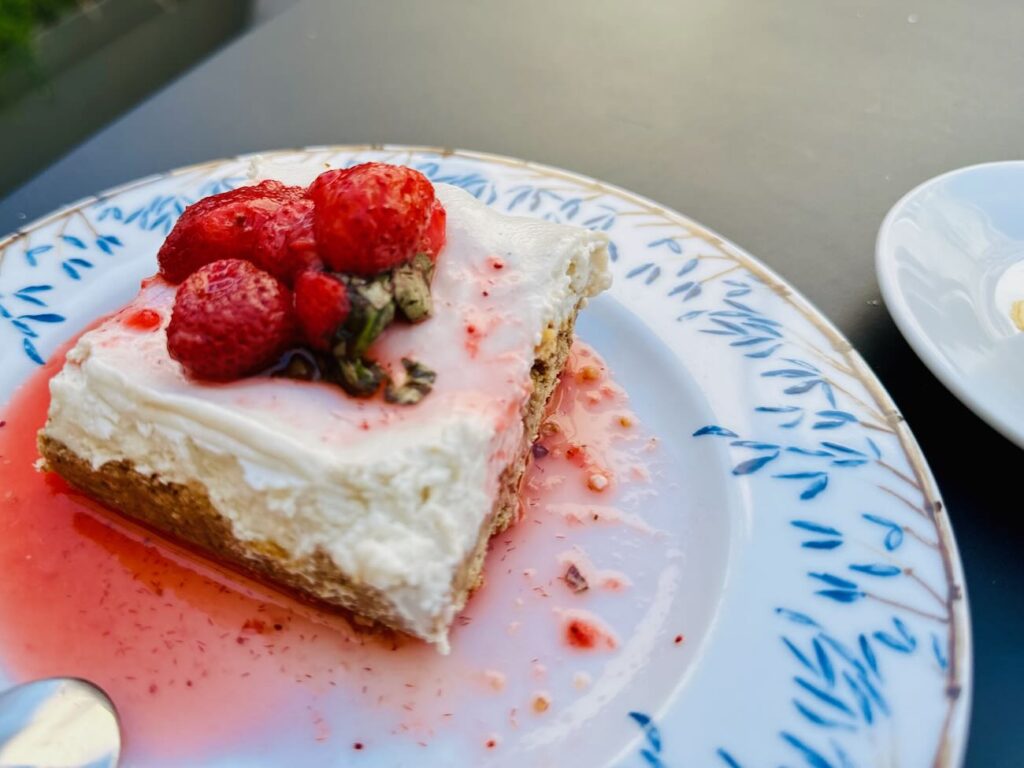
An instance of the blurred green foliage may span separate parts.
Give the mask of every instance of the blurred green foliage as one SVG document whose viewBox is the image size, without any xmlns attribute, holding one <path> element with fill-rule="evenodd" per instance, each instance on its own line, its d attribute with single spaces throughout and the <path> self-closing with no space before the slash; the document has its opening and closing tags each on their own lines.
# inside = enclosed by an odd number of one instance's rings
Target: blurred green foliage
<svg viewBox="0 0 1024 768">
<path fill-rule="evenodd" d="M 32 39 L 38 29 L 56 20 L 69 8 L 79 5 L 81 0 L 0 0 L 0 68 L 18 59 L 26 59 L 30 57 Z"/>
</svg>

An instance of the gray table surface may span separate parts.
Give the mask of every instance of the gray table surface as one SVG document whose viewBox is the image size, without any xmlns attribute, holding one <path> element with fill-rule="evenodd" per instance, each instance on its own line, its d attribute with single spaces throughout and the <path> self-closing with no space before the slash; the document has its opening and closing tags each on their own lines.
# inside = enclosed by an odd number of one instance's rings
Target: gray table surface
<svg viewBox="0 0 1024 768">
<path fill-rule="evenodd" d="M 0 204 L 0 233 L 72 200 L 148 173 L 240 152 L 323 143 L 411 143 L 485 150 L 561 166 L 623 186 L 688 214 L 746 248 L 784 275 L 839 325 L 887 385 L 921 443 L 947 501 L 966 570 L 975 642 L 975 689 L 968 766 L 1020 766 L 1024 761 L 1024 564 L 1018 475 L 1024 454 L 974 417 L 932 377 L 901 338 L 880 301 L 873 269 L 874 238 L 884 213 L 906 190 L 942 171 L 982 161 L 1024 158 L 1024 5 L 1017 0 L 859 0 L 678 0 L 674 3 L 522 0 L 512 3 L 442 0 L 430 3 L 360 0 L 307 0 L 233 44 L 88 141 Z"/>
</svg>

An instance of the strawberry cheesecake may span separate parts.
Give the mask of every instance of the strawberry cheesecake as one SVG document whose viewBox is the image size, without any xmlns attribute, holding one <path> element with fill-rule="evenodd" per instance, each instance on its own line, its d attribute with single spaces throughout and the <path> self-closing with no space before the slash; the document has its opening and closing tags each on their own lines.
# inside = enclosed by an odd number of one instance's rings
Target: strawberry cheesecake
<svg viewBox="0 0 1024 768">
<path fill-rule="evenodd" d="M 606 237 L 580 228 L 498 214 L 459 188 L 431 182 L 410 168 L 370 163 L 304 178 L 298 169 L 257 167 L 251 184 L 201 200 L 185 210 L 158 253 L 159 269 L 129 305 L 80 338 L 51 384 L 51 406 L 38 440 L 46 468 L 109 507 L 209 556 L 317 604 L 347 611 L 363 624 L 383 625 L 448 649 L 448 630 L 472 589 L 480 583 L 488 540 L 518 517 L 518 489 L 546 406 L 567 357 L 577 311 L 609 284 Z"/>
</svg>

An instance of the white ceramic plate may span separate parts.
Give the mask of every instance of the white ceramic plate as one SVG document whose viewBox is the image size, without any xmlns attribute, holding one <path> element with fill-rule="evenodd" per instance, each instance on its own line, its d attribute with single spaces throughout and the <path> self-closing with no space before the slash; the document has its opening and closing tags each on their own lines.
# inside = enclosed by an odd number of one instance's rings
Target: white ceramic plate
<svg viewBox="0 0 1024 768">
<path fill-rule="evenodd" d="M 489 155 L 402 147 L 327 147 L 279 154 L 314 167 L 378 160 L 413 165 L 435 180 L 459 185 L 496 209 L 602 229 L 612 237 L 615 285 L 582 315 L 578 333 L 606 358 L 643 422 L 660 438 L 666 468 L 641 512 L 676 543 L 674 560 L 645 587 L 640 579 L 617 615 L 624 651 L 592 665 L 589 693 L 572 693 L 572 706 L 552 709 L 550 722 L 508 730 L 502 708 L 493 727 L 505 727 L 501 750 L 476 750 L 480 732 L 459 724 L 432 734 L 424 748 L 401 732 L 366 745 L 357 762 L 367 765 L 493 765 L 790 766 L 958 765 L 965 745 L 970 687 L 970 638 L 962 575 L 950 527 L 929 469 L 890 398 L 850 345 L 817 310 L 756 259 L 688 219 L 629 192 L 561 170 Z M 137 182 L 63 209 L 4 241 L 0 289 L 0 402 L 63 341 L 134 294 L 139 279 L 154 272 L 154 252 L 185 204 L 244 178 L 248 162 L 243 158 L 199 165 Z M 346 724 L 370 715 L 345 706 L 336 691 L 319 702 L 319 715 L 335 724 L 325 746 L 311 746 L 312 730 L 294 730 L 285 700 L 267 703 L 279 713 L 240 736 L 224 736 L 211 752 L 188 757 L 189 764 L 356 764 Z M 471 626 L 481 643 L 503 631 L 504 618 L 487 615 Z M 568 700 L 561 689 L 573 667 L 549 670 L 555 701 Z M 18 638 L 18 626 L 3 626 L 0 653 Z M 488 703 L 470 713 L 487 726 Z"/>
<path fill-rule="evenodd" d="M 1024 302 L 1024 162 L 1002 162 L 962 168 L 925 182 L 902 198 L 887 215 L 878 236 L 876 268 L 884 299 L 903 335 L 932 372 L 965 404 L 1006 437 L 1024 448 L 1024 333 L 1011 318 L 1014 302 Z"/>
</svg>

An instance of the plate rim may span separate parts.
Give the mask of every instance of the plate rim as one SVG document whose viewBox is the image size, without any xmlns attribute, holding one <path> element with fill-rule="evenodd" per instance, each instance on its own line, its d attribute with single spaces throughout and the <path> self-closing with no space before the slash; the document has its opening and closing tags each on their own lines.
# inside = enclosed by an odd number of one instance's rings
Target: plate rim
<svg viewBox="0 0 1024 768">
<path fill-rule="evenodd" d="M 978 163 L 950 170 L 921 182 L 901 197 L 890 209 L 882 221 L 876 238 L 875 255 L 875 269 L 884 302 L 902 336 L 933 375 L 963 404 L 992 428 L 1015 445 L 1024 448 L 1024 424 L 1016 425 L 1004 419 L 971 389 L 966 379 L 947 363 L 905 301 L 894 270 L 895 264 L 890 256 L 892 249 L 888 242 L 896 219 L 910 203 L 923 193 L 953 178 L 995 168 L 1016 166 L 1024 169 L 1024 159 Z"/>
<path fill-rule="evenodd" d="M 938 538 L 944 573 L 949 584 L 958 586 L 959 594 L 949 605 L 952 676 L 958 689 L 956 697 L 948 707 L 938 736 L 934 764 L 944 766 L 962 765 L 964 759 L 973 700 L 973 643 L 968 598 L 961 559 L 951 524 L 935 478 L 913 434 L 888 391 L 860 354 L 831 320 L 787 280 L 742 247 L 688 216 L 620 186 L 558 167 L 494 153 L 423 145 L 366 143 L 362 144 L 325 144 L 251 152 L 208 160 L 141 177 L 76 200 L 28 223 L 0 239 L 0 269 L 8 247 L 21 238 L 57 219 L 113 196 L 170 177 L 187 174 L 223 164 L 290 154 L 320 152 L 354 153 L 370 151 L 453 156 L 499 165 L 531 169 L 549 177 L 559 178 L 625 199 L 645 208 L 651 213 L 702 233 L 716 246 L 728 252 L 752 274 L 761 280 L 819 330 L 849 364 L 857 378 L 884 412 L 914 473 L 921 485 Z M 985 163 L 949 172 L 923 183 L 902 198 L 894 209 L 904 202 L 910 195 L 938 179 L 972 168 L 1001 163 Z"/>
</svg>

